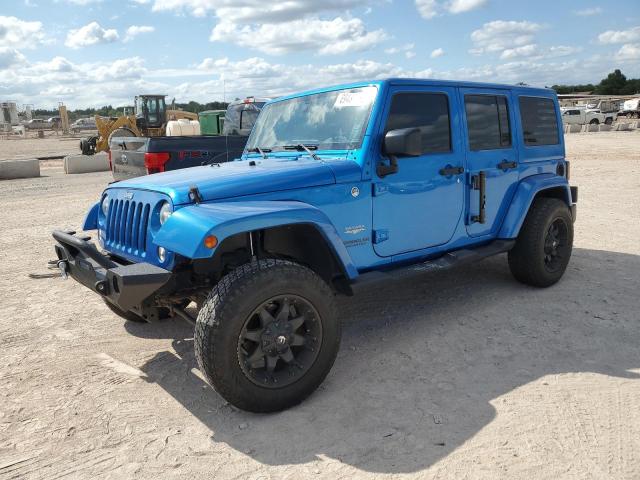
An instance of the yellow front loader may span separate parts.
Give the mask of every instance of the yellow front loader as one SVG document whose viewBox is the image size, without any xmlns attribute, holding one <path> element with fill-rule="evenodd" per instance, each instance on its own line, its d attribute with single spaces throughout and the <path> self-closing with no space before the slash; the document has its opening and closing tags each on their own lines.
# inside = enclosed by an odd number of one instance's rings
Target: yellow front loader
<svg viewBox="0 0 640 480">
<path fill-rule="evenodd" d="M 111 117 L 103 117 L 96 115 L 95 118 L 98 135 L 82 139 L 80 143 L 80 148 L 83 154 L 88 155 L 103 151 L 108 151 L 111 138 L 120 137 L 165 136 L 167 123 L 172 120 L 186 119 L 193 120 L 198 120 L 198 114 L 174 109 L 166 109 L 165 99 L 166 95 L 141 95 L 135 97 L 134 114 L 115 118 Z"/>
</svg>

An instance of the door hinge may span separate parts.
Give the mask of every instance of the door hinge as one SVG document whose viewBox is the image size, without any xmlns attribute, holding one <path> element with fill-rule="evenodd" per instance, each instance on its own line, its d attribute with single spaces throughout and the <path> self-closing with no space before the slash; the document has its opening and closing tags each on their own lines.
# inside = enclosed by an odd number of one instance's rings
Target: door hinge
<svg viewBox="0 0 640 480">
<path fill-rule="evenodd" d="M 378 230 L 374 230 L 373 233 L 373 242 L 374 244 L 378 244 L 388 240 L 389 236 L 389 231 L 386 229 L 382 229 Z"/>
<path fill-rule="evenodd" d="M 374 196 L 380 196 L 385 194 L 388 193 L 389 189 L 388 185 L 384 183 L 375 183 L 371 186 L 373 187 L 372 194 Z"/>
</svg>

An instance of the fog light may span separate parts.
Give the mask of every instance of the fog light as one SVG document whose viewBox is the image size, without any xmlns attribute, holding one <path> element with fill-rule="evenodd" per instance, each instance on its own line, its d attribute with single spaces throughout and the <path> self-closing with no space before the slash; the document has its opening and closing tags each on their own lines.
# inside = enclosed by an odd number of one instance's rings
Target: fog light
<svg viewBox="0 0 640 480">
<path fill-rule="evenodd" d="M 163 263 L 164 263 L 166 259 L 166 252 L 165 248 L 161 247 L 158 247 L 158 258 L 162 264 Z"/>
</svg>

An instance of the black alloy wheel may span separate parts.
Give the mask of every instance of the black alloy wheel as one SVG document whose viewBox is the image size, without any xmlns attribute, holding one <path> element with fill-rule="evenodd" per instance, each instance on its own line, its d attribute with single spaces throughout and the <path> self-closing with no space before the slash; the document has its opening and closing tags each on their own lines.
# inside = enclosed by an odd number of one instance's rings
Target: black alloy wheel
<svg viewBox="0 0 640 480">
<path fill-rule="evenodd" d="M 317 358 L 322 340 L 322 324 L 318 320 L 318 313 L 308 300 L 296 295 L 279 295 L 269 299 L 256 308 L 246 320 L 238 340 L 238 360 L 242 371 L 249 380 L 258 385 L 269 388 L 280 388 L 295 382 L 311 368 Z"/>
</svg>

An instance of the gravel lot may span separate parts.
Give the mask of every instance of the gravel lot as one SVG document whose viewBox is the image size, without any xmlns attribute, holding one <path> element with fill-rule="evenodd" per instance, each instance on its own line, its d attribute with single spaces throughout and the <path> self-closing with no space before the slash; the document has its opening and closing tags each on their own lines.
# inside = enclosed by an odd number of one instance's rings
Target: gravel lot
<svg viewBox="0 0 640 480">
<path fill-rule="evenodd" d="M 343 344 L 335 366 L 320 390 L 300 406 L 275 415 L 252 415 L 233 409 L 204 383 L 194 361 L 191 327 L 177 319 L 149 325 L 129 324 L 110 313 L 97 296 L 73 282 L 56 278 L 30 279 L 28 273 L 47 273 L 46 261 L 54 257 L 50 232 L 55 227 L 78 227 L 85 212 L 111 178 L 106 173 L 65 176 L 59 164 L 49 162 L 38 179 L 0 182 L 0 299 L 3 314 L 0 321 L 0 478 L 134 478 L 343 479 L 351 478 L 492 479 L 639 479 L 640 471 L 640 131 L 567 135 L 573 182 L 581 187 L 574 255 L 563 281 L 544 291 L 522 286 L 511 279 L 504 255 L 416 282 L 386 285 L 340 303 L 344 325 Z"/>
</svg>

